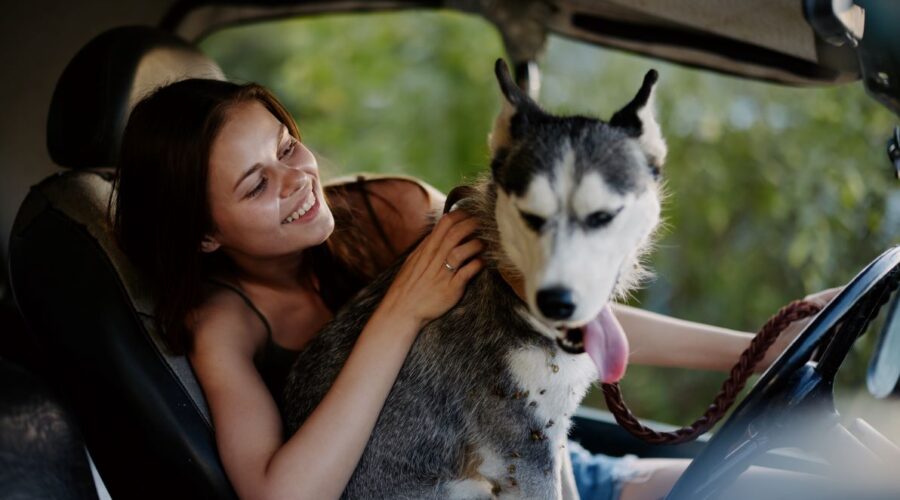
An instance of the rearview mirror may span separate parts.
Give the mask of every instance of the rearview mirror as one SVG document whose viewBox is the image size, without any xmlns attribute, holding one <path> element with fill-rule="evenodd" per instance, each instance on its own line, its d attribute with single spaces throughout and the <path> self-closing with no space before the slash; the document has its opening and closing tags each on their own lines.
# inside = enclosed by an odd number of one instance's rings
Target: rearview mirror
<svg viewBox="0 0 900 500">
<path fill-rule="evenodd" d="M 884 398 L 891 395 L 900 395 L 900 293 L 894 290 L 890 303 L 886 318 L 869 365 L 867 377 L 867 386 L 870 393 L 877 398 Z"/>
</svg>

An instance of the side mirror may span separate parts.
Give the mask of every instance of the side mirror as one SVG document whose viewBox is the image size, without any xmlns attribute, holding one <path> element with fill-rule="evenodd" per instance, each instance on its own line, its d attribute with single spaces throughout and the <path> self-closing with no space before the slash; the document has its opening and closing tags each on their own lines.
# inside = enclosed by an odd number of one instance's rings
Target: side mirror
<svg viewBox="0 0 900 500">
<path fill-rule="evenodd" d="M 893 293 L 887 315 L 868 368 L 867 379 L 867 386 L 870 393 L 877 398 L 884 398 L 891 395 L 900 396 L 900 293 L 896 288 Z"/>
</svg>

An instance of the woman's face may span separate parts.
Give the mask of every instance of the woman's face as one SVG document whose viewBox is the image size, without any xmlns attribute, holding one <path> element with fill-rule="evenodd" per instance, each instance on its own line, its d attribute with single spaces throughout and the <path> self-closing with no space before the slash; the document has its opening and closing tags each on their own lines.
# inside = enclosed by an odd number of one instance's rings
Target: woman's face
<svg viewBox="0 0 900 500">
<path fill-rule="evenodd" d="M 220 248 L 235 257 L 264 258 L 292 255 L 326 240 L 334 229 L 334 219 L 323 197 L 316 159 L 306 147 L 290 135 L 287 128 L 257 100 L 236 104 L 227 113 L 225 122 L 212 144 L 209 163 L 209 198 L 215 231 L 204 238 L 201 249 L 209 253 Z"/>
</svg>

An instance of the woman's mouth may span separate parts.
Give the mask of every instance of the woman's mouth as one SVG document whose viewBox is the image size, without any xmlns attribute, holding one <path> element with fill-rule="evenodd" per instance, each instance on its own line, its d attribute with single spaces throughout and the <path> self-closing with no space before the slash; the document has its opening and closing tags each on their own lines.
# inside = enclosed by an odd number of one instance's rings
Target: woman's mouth
<svg viewBox="0 0 900 500">
<path fill-rule="evenodd" d="M 318 211 L 319 207 L 319 202 L 318 198 L 315 194 L 315 189 L 312 189 L 300 207 L 281 222 L 283 224 L 288 224 L 296 222 L 301 223 L 314 218 Z"/>
</svg>

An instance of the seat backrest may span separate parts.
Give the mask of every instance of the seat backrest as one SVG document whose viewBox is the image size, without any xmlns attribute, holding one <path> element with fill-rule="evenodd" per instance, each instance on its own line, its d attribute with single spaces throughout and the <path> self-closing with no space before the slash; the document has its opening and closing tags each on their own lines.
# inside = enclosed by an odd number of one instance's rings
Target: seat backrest
<svg viewBox="0 0 900 500">
<path fill-rule="evenodd" d="M 70 170 L 54 175 L 33 187 L 18 212 L 10 240 L 10 278 L 14 296 L 23 316 L 42 347 L 49 373 L 43 375 L 59 390 L 73 410 L 101 476 L 113 498 L 236 498 L 218 459 L 208 408 L 186 358 L 171 354 L 153 327 L 153 300 L 139 273 L 127 260 L 114 241 L 107 212 L 115 161 L 127 118 L 133 105 L 144 95 L 163 84 L 189 77 L 223 78 L 221 70 L 194 47 L 178 38 L 149 27 L 122 27 L 101 34 L 86 45 L 67 66 L 56 87 L 48 120 L 48 148 L 55 163 Z"/>
</svg>

